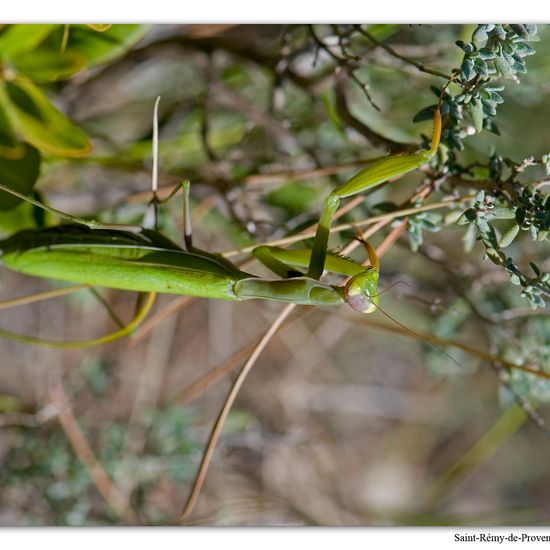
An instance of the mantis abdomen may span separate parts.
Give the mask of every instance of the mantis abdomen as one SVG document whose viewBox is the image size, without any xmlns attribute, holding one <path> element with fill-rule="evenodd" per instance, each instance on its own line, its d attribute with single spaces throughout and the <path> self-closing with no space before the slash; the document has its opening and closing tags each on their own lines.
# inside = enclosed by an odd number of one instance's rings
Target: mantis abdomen
<svg viewBox="0 0 550 550">
<path fill-rule="evenodd" d="M 241 278 L 248 278 L 253 276 L 235 269 L 230 271 L 220 258 L 219 262 L 213 257 L 206 257 L 179 249 L 175 244 L 171 249 L 157 247 L 151 237 L 159 234 L 134 234 L 120 231 L 94 230 L 71 226 L 60 226 L 41 230 L 29 230 L 23 231 L 1 242 L 2 262 L 8 268 L 28 275 L 126 290 L 175 294 L 230 300 L 238 299 L 233 290 L 235 282 Z"/>
<path fill-rule="evenodd" d="M 3 264 L 12 270 L 34 276 L 132 291 L 161 293 L 230 300 L 266 299 L 308 305 L 336 305 L 344 303 L 343 293 L 332 286 L 306 277 L 295 277 L 287 279 L 261 279 L 238 269 L 220 256 L 203 252 L 185 251 L 159 233 L 148 230 L 138 233 L 115 230 L 95 230 L 74 226 L 58 226 L 45 229 L 22 231 L 0 243 Z M 273 249 L 273 253 L 297 265 L 307 265 L 310 251 Z M 363 267 L 350 260 L 336 257 L 331 260 L 344 273 L 353 274 L 362 271 Z"/>
</svg>

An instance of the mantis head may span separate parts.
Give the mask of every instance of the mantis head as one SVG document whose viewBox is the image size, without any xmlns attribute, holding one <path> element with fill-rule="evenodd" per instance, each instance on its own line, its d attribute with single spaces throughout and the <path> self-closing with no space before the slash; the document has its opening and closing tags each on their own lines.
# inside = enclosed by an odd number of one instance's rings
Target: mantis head
<svg viewBox="0 0 550 550">
<path fill-rule="evenodd" d="M 351 306 L 356 311 L 363 313 L 371 313 L 377 308 L 379 299 L 378 284 L 379 273 L 377 269 L 373 267 L 369 267 L 364 271 L 354 276 L 348 281 L 344 287 L 344 298 L 347 304 Z"/>
</svg>

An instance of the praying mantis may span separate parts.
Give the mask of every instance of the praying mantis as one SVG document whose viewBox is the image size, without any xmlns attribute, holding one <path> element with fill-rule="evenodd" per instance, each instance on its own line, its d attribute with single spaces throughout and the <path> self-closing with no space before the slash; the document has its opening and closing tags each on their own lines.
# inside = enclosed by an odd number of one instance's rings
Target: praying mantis
<svg viewBox="0 0 550 550">
<path fill-rule="evenodd" d="M 23 274 L 96 286 L 142 292 L 175 294 L 235 301 L 258 299 L 313 306 L 337 306 L 345 303 L 359 313 L 370 313 L 378 307 L 379 262 L 374 248 L 367 242 L 363 242 L 369 257 L 370 265 L 366 267 L 352 260 L 327 252 L 330 229 L 334 215 L 343 199 L 365 192 L 391 179 L 421 167 L 435 155 L 440 142 L 442 126 L 440 109 L 434 109 L 433 132 L 430 147 L 413 154 L 393 155 L 377 160 L 334 189 L 325 199 L 311 250 L 301 249 L 286 250 L 281 248 L 262 245 L 253 250 L 253 256 L 280 278 L 276 279 L 261 278 L 242 270 L 219 254 L 208 252 L 193 246 L 189 201 L 190 182 L 183 182 L 184 224 L 184 249 L 156 230 L 138 226 L 107 224 L 75 217 L 45 205 L 0 183 L 1 189 L 71 222 L 43 229 L 22 230 L 0 242 L 1 260 L 5 267 Z M 327 284 L 320 279 L 325 271 L 348 277 L 343 285 Z M 156 182 L 156 156 L 154 156 L 153 181 Z M 158 99 L 155 108 L 155 136 L 158 104 Z"/>
</svg>

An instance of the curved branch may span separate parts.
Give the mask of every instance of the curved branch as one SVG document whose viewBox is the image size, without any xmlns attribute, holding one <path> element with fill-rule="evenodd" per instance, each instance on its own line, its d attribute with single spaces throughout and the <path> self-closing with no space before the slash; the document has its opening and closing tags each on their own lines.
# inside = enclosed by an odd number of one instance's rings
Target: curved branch
<svg viewBox="0 0 550 550">
<path fill-rule="evenodd" d="M 355 117 L 350 111 L 347 103 L 345 85 L 345 80 L 340 73 L 336 78 L 335 84 L 336 108 L 338 114 L 345 126 L 351 127 L 362 135 L 375 147 L 382 147 L 386 149 L 391 153 L 398 153 L 415 151 L 417 147 L 415 145 L 395 141 L 389 138 L 384 137 L 373 130 L 364 123 Z"/>
</svg>

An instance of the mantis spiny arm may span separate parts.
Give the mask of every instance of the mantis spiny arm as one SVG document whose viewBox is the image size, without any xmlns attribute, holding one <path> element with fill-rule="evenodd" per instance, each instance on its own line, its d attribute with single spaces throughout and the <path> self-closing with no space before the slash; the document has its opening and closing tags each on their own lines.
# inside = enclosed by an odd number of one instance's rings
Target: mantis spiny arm
<svg viewBox="0 0 550 550">
<path fill-rule="evenodd" d="M 325 200 L 316 233 L 308 270 L 306 276 L 318 280 L 323 274 L 326 258 L 329 234 L 333 216 L 339 207 L 341 199 L 361 193 L 390 179 L 418 168 L 430 160 L 436 152 L 440 141 L 442 124 L 439 105 L 434 112 L 433 134 L 430 149 L 409 155 L 390 156 L 375 162 L 355 175 L 345 183 L 332 191 Z"/>
</svg>

